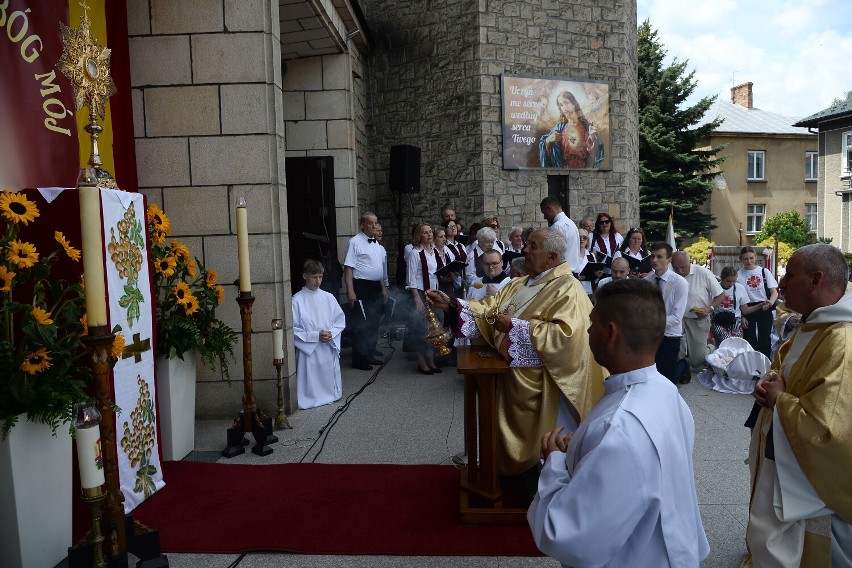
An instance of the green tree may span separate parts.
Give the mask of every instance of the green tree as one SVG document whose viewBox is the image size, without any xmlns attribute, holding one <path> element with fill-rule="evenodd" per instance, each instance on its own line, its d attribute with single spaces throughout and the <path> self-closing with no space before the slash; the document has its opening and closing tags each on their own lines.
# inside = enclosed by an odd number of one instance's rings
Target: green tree
<svg viewBox="0 0 852 568">
<path fill-rule="evenodd" d="M 664 63 L 667 51 L 657 37 L 657 32 L 646 19 L 640 26 L 638 32 L 639 168 L 640 215 L 643 228 L 650 239 L 656 240 L 664 237 L 670 211 L 674 213 L 674 223 L 677 233 L 684 237 L 708 233 L 714 228 L 712 216 L 699 210 L 713 190 L 711 180 L 717 173 L 712 169 L 724 161 L 716 155 L 721 148 L 698 149 L 702 140 L 722 123 L 718 120 L 698 125 L 717 97 L 704 97 L 691 107 L 684 103 L 697 87 L 693 71 L 687 73 L 687 61 L 674 60 L 668 67 Z"/>
<path fill-rule="evenodd" d="M 831 103 L 831 106 L 833 106 L 844 102 L 850 99 L 852 99 L 852 90 L 846 92 L 844 96 L 841 98 L 834 98 Z"/>
<path fill-rule="evenodd" d="M 769 240 L 774 240 L 777 234 L 779 240 L 787 244 L 794 249 L 816 242 L 815 236 L 811 231 L 809 224 L 797 211 L 787 211 L 773 215 L 766 219 L 763 225 L 762 231 L 755 236 L 755 242 L 761 242 Z"/>
</svg>

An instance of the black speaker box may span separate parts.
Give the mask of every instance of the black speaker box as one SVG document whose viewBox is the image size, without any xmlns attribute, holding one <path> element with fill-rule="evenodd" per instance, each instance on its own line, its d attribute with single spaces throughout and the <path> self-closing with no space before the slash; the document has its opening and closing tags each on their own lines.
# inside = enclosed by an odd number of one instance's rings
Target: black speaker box
<svg viewBox="0 0 852 568">
<path fill-rule="evenodd" d="M 419 147 L 407 145 L 397 145 L 390 148 L 390 176 L 389 183 L 391 191 L 395 193 L 418 193 L 420 189 L 420 169 L 421 151 Z"/>
</svg>

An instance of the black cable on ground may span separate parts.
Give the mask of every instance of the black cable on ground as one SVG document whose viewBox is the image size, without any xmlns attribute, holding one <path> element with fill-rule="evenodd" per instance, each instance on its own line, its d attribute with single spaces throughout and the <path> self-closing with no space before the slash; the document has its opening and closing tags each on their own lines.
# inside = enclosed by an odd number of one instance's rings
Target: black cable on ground
<svg viewBox="0 0 852 568">
<path fill-rule="evenodd" d="M 396 350 L 392 343 L 393 339 L 389 330 L 386 343 L 382 346 L 391 348 L 391 352 L 385 358 L 381 365 L 376 369 L 368 380 L 363 384 L 359 390 L 348 396 L 343 404 L 336 409 L 325 425 L 320 429 L 318 438 L 314 442 L 300 459 L 298 463 L 303 463 L 305 459 L 320 440 L 322 441 L 316 455 L 312 458 L 311 463 L 315 463 L 322 452 L 329 433 L 334 426 L 343 414 L 348 410 L 350 405 L 355 398 L 365 391 L 367 387 L 374 383 L 377 378 L 379 373 L 390 360 Z"/>
</svg>

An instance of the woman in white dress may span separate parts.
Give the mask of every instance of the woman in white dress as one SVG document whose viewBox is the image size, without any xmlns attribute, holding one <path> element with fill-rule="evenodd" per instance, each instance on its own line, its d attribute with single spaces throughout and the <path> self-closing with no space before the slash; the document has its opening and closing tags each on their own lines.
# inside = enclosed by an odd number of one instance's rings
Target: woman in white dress
<svg viewBox="0 0 852 568">
<path fill-rule="evenodd" d="M 293 317 L 294 343 L 296 350 L 297 404 L 299 409 L 306 409 L 333 403 L 342 397 L 341 373 L 339 360 L 340 352 L 340 337 L 345 325 L 345 316 L 337 300 L 332 294 L 320 289 L 323 277 L 323 265 L 316 260 L 308 259 L 303 266 L 303 277 L 305 281 L 305 287 L 293 296 Z"/>
<path fill-rule="evenodd" d="M 629 229 L 619 249 L 613 256 L 613 258 L 623 257 L 635 259 L 640 261 L 647 257 L 650 253 L 647 247 L 646 238 L 644 232 L 641 228 L 635 227 Z M 635 277 L 644 278 L 648 273 L 642 273 L 631 271 L 631 276 Z"/>
<path fill-rule="evenodd" d="M 410 350 L 416 352 L 418 363 L 417 370 L 423 374 L 430 375 L 443 372 L 436 364 L 434 360 L 434 349 L 424 341 L 425 324 L 424 315 L 426 308 L 423 292 L 430 289 L 438 289 L 438 277 L 434 274 L 443 264 L 434 246 L 434 239 L 432 227 L 425 223 L 419 223 L 415 231 L 417 237 L 414 248 L 408 256 L 408 287 L 414 306 L 406 326 L 405 342 Z"/>
</svg>

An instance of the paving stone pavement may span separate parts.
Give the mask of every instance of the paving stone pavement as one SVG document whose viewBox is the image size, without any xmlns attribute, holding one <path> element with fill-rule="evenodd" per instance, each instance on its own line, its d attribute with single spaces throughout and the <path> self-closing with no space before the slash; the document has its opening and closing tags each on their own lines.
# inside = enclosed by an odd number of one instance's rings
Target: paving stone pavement
<svg viewBox="0 0 852 568">
<path fill-rule="evenodd" d="M 416 361 L 400 350 L 401 342 L 385 339 L 379 343 L 386 363 L 370 372 L 349 368 L 348 349 L 342 355 L 344 395 L 340 402 L 315 409 L 298 411 L 288 417 L 293 429 L 275 432 L 279 439 L 272 454 L 262 458 L 249 452 L 228 460 L 221 457 L 218 462 L 252 464 L 292 463 L 297 462 L 348 463 L 452 464 L 452 457 L 463 450 L 463 378 L 448 366 L 441 375 L 425 376 L 416 372 Z M 749 494 L 747 457 L 748 431 L 742 425 L 753 403 L 750 396 L 719 393 L 706 389 L 695 380 L 679 389 L 692 410 L 696 426 L 694 461 L 699 503 L 711 551 L 702 568 L 737 568 L 746 553 L 744 538 Z M 321 556 L 274 553 L 226 554 L 167 554 L 171 567 L 254 568 L 286 566 L 296 568 L 335 567 L 368 568 L 417 567 L 525 568 L 558 567 L 559 563 L 545 557 L 412 557 L 390 556 Z M 195 451 L 222 451 L 230 419 L 197 421 Z M 276 401 L 260 402 L 260 407 L 270 413 Z M 349 397 L 363 388 L 361 393 L 353 397 L 344 411 L 338 412 Z M 241 390 L 234 389 L 235 407 L 239 405 Z"/>
</svg>

